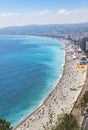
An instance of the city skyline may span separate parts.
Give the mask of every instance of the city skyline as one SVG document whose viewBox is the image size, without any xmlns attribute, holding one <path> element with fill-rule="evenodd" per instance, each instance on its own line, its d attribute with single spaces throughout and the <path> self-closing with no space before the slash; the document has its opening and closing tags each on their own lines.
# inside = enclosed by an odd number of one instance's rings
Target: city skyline
<svg viewBox="0 0 88 130">
<path fill-rule="evenodd" d="M 88 22 L 88 0 L 73 0 L 75 1 L 67 0 L 63 0 L 63 2 L 60 0 L 44 0 L 46 1 L 37 0 L 37 3 L 36 0 L 14 0 L 4 0 L 2 1 L 0 0 L 0 29 L 1 27 L 12 26 L 16 26 L 30 24 L 56 24 L 73 23 L 77 23 Z"/>
</svg>

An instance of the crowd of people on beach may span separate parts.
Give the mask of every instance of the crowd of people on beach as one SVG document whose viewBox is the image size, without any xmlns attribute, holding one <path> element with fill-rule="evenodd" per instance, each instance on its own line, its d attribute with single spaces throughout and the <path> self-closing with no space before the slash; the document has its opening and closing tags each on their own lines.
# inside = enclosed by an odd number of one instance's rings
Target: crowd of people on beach
<svg viewBox="0 0 88 130">
<path fill-rule="evenodd" d="M 75 100 L 77 97 L 80 91 L 79 84 L 80 86 L 80 81 L 82 80 L 82 76 L 87 74 L 86 73 L 78 72 L 76 68 L 76 67 L 78 60 L 77 58 L 74 60 L 72 56 L 72 52 L 73 51 L 76 52 L 76 57 L 80 54 L 77 53 L 74 46 L 75 45 L 70 44 L 70 43 L 65 41 L 65 52 L 66 50 L 65 62 L 63 74 L 58 84 L 57 84 L 55 88 L 48 97 L 45 101 L 43 101 L 42 105 L 35 111 L 29 116 L 25 119 L 19 124 L 15 127 L 14 126 L 14 130 L 44 130 L 46 126 L 47 127 L 51 127 L 54 126 L 57 120 L 57 117 L 61 114 L 67 112 L 69 112 L 72 106 L 73 103 L 74 105 Z M 73 50 L 71 51 L 70 52 L 71 48 Z M 50 120 L 52 120 L 51 122 L 50 124 Z"/>
</svg>

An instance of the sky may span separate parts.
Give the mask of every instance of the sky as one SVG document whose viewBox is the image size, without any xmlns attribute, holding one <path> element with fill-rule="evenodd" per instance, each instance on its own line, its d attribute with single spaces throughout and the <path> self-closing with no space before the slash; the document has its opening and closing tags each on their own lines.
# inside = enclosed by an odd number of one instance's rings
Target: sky
<svg viewBox="0 0 88 130">
<path fill-rule="evenodd" d="M 56 24 L 73 23 L 77 23 L 88 22 L 88 0 L 0 0 L 0 28 L 8 26 L 17 26 L 31 24 Z"/>
</svg>

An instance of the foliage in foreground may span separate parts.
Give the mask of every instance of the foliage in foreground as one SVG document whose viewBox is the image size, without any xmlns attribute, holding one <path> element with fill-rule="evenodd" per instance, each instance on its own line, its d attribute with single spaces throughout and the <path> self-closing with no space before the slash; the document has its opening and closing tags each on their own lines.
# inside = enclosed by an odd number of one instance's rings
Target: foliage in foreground
<svg viewBox="0 0 88 130">
<path fill-rule="evenodd" d="M 81 107 L 86 107 L 86 106 L 88 102 L 88 92 L 87 90 L 83 96 L 81 103 Z"/>
<path fill-rule="evenodd" d="M 0 119 L 0 130 L 11 130 L 13 128 L 10 127 L 10 123 L 2 119 Z"/>
<path fill-rule="evenodd" d="M 76 118 L 77 117 L 75 117 L 71 114 L 65 114 L 60 118 L 58 118 L 58 122 L 56 128 L 52 129 L 53 130 L 79 130 L 78 120 L 77 122 Z"/>
</svg>

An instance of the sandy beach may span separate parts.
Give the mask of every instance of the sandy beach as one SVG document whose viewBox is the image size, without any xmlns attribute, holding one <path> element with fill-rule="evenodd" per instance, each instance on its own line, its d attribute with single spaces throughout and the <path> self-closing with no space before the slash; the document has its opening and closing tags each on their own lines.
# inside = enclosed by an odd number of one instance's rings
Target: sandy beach
<svg viewBox="0 0 88 130">
<path fill-rule="evenodd" d="M 62 114 L 63 113 L 70 113 L 81 91 L 84 84 L 85 84 L 86 76 L 87 72 L 77 71 L 76 67 L 78 62 L 78 58 L 80 54 L 79 55 L 76 51 L 76 59 L 73 59 L 71 49 L 73 48 L 74 52 L 75 50 L 75 46 L 68 42 L 69 41 L 64 40 L 63 42 L 65 43 L 65 48 L 64 48 L 66 52 L 65 61 L 64 69 L 63 70 L 63 74 L 59 82 L 56 86 L 54 90 L 49 94 L 48 98 L 44 101 L 43 102 L 39 108 L 30 115 L 23 120 L 16 126 L 12 129 L 15 130 L 44 130 L 46 127 L 49 130 L 53 125 L 54 127 L 57 120 L 58 115 Z"/>
</svg>

